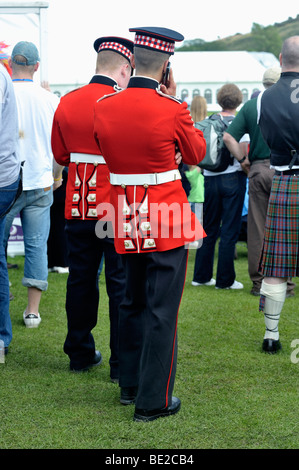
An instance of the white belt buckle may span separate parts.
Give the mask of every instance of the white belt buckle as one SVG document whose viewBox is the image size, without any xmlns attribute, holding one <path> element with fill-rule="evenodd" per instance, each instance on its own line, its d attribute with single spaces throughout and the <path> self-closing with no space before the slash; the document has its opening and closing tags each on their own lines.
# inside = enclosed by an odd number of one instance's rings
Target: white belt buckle
<svg viewBox="0 0 299 470">
<path fill-rule="evenodd" d="M 130 185 L 135 186 L 139 185 L 141 186 L 156 185 L 163 184 L 169 182 L 175 181 L 182 178 L 178 170 L 171 170 L 163 172 L 159 173 L 141 174 L 118 174 L 110 173 L 110 181 L 112 185 L 119 185 L 123 186 Z"/>
<path fill-rule="evenodd" d="M 99 164 L 106 164 L 104 157 L 101 155 L 91 154 L 79 153 L 75 153 L 75 152 L 70 154 L 70 161 L 76 163 L 76 164 L 83 163 L 90 163 L 95 165 L 96 166 Z"/>
</svg>

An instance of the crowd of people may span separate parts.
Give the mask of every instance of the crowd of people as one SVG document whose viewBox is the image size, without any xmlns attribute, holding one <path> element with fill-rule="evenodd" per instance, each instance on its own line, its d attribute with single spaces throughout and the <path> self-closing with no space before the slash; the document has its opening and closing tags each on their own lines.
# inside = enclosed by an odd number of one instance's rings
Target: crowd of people
<svg viewBox="0 0 299 470">
<path fill-rule="evenodd" d="M 299 148 L 297 83 L 299 75 L 299 36 L 289 37 L 283 44 L 279 67 L 266 70 L 263 79 L 264 91 L 253 97 L 237 111 L 242 102 L 242 93 L 234 83 L 224 84 L 218 92 L 219 118 L 229 124 L 222 137 L 231 154 L 231 163 L 225 171 L 201 170 L 199 166 L 207 151 L 203 132 L 193 124 L 206 118 L 208 113 L 204 97 L 196 96 L 189 107 L 176 98 L 176 85 L 169 61 L 176 43 L 184 39 L 180 33 L 164 28 L 130 28 L 135 35 L 134 41 L 113 36 L 99 38 L 93 43 L 97 55 L 96 70 L 88 85 L 59 98 L 33 81 L 40 62 L 39 52 L 33 43 L 22 41 L 15 45 L 10 57 L 0 50 L 0 340 L 7 355 L 12 338 L 12 327 L 9 311 L 9 285 L 6 250 L 11 226 L 16 215 L 20 214 L 24 236 L 25 256 L 23 284 L 27 289 L 27 304 L 24 308 L 23 319 L 27 328 L 38 327 L 41 321 L 39 306 L 42 293 L 48 286 L 48 270 L 68 273 L 66 293 L 67 334 L 64 345 L 71 372 L 83 372 L 102 363 L 102 355 L 96 348 L 92 332 L 97 323 L 99 300 L 99 277 L 104 259 L 106 287 L 109 303 L 110 335 L 110 379 L 120 385 L 120 404 L 135 405 L 133 420 L 145 422 L 177 413 L 182 405 L 179 398 L 173 396 L 177 359 L 177 317 L 184 288 L 189 246 L 197 247 L 192 286 L 213 286 L 217 289 L 243 289 L 243 284 L 237 280 L 234 266 L 235 250 L 240 232 L 245 195 L 248 180 L 248 212 L 247 227 L 248 271 L 252 284 L 251 295 L 260 296 L 259 309 L 264 312 L 266 330 L 261 349 L 268 353 L 277 353 L 281 348 L 278 325 L 286 296 L 294 295 L 293 277 L 298 276 L 299 211 L 298 206 Z M 215 246 L 220 239 L 215 279 L 213 278 Z M 56 233 L 63 234 L 58 243 Z"/>
</svg>

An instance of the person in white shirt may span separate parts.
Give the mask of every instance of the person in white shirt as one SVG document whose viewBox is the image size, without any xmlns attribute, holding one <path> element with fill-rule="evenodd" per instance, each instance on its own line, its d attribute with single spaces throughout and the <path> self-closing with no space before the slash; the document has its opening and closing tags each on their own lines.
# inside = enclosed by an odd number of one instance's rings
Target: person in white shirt
<svg viewBox="0 0 299 470">
<path fill-rule="evenodd" d="M 24 276 L 22 282 L 28 291 L 28 303 L 23 315 L 24 322 L 27 327 L 37 327 L 41 320 L 39 312 L 39 307 L 42 291 L 46 290 L 48 286 L 47 246 L 50 224 L 50 208 L 53 201 L 53 191 L 61 182 L 62 167 L 53 164 L 53 157 L 51 147 L 51 131 L 54 113 L 59 103 L 58 97 L 40 86 L 33 81 L 34 74 L 39 68 L 39 54 L 35 45 L 30 42 L 21 41 L 14 46 L 10 60 L 10 65 L 12 69 L 12 77 L 17 103 L 19 126 L 19 148 L 20 158 L 23 163 L 23 193 L 7 216 L 4 239 L 7 243 L 11 226 L 15 215 L 20 214 L 24 238 L 25 254 Z"/>
</svg>

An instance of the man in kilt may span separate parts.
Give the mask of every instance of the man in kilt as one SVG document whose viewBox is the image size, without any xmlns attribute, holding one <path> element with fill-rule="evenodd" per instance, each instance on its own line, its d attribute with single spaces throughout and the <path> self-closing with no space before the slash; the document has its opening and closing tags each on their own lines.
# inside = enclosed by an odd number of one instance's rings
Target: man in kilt
<svg viewBox="0 0 299 470">
<path fill-rule="evenodd" d="M 257 104 L 258 108 L 258 121 L 263 136 L 271 151 L 270 163 L 275 170 L 269 202 L 264 237 L 264 241 L 260 263 L 260 270 L 264 277 L 261 288 L 260 311 L 264 312 L 266 330 L 262 347 L 265 352 L 275 353 L 281 349 L 278 326 L 281 312 L 285 301 L 287 285 L 287 278 L 298 276 L 299 220 L 299 36 L 294 36 L 285 40 L 280 56 L 281 76 L 277 83 L 259 95 Z"/>
</svg>

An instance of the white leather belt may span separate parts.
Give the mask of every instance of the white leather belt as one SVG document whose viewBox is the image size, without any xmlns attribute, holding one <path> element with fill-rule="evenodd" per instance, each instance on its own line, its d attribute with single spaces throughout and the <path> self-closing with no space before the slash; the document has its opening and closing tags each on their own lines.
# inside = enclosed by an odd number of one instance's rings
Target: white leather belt
<svg viewBox="0 0 299 470">
<path fill-rule="evenodd" d="M 101 155 L 90 154 L 80 153 L 71 153 L 70 156 L 70 161 L 77 164 L 82 163 L 102 164 L 106 164 L 104 157 Z"/>
<path fill-rule="evenodd" d="M 140 185 L 157 185 L 181 179 L 181 176 L 179 170 L 171 170 L 159 173 L 139 174 L 116 174 L 110 173 L 110 183 L 113 185 L 133 185 L 131 186 Z"/>
</svg>

